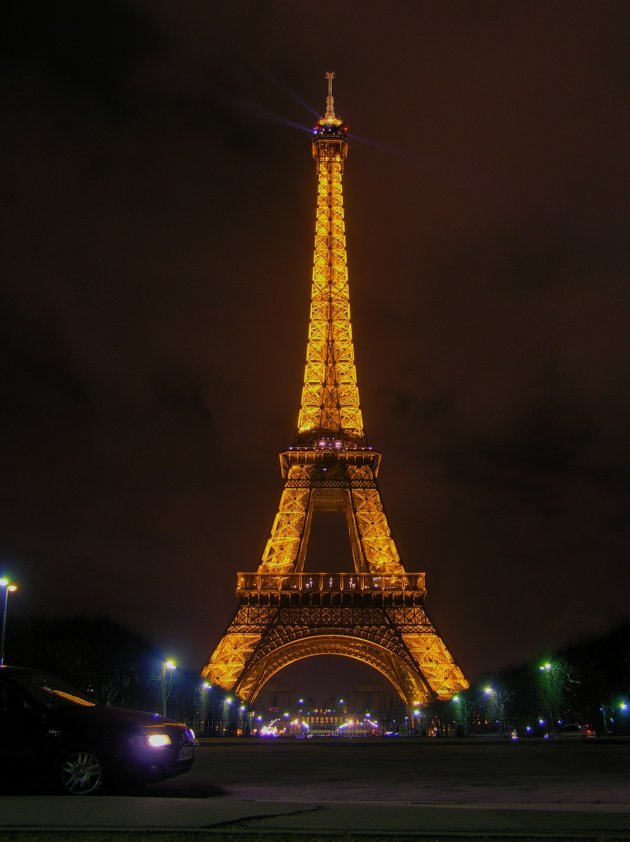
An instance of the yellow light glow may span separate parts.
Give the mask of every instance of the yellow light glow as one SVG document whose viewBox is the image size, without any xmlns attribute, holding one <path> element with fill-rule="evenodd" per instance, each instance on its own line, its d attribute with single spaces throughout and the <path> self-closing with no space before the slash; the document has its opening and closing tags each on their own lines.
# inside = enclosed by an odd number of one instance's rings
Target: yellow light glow
<svg viewBox="0 0 630 842">
<path fill-rule="evenodd" d="M 152 734 L 148 736 L 147 741 L 153 748 L 166 746 L 171 744 L 171 737 L 167 734 Z"/>
<path fill-rule="evenodd" d="M 57 696 L 81 706 L 88 707 L 92 707 L 96 704 L 83 698 L 56 688 L 45 687 L 45 689 Z"/>
</svg>

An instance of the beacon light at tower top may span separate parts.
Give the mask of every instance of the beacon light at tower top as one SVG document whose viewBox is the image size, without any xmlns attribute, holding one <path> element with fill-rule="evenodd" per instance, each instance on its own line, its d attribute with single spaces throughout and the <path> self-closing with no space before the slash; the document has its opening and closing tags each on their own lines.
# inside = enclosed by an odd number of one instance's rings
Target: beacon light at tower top
<svg viewBox="0 0 630 842">
<path fill-rule="evenodd" d="M 348 131 L 348 127 L 343 122 L 340 118 L 334 117 L 330 118 L 322 117 L 313 128 L 314 135 L 325 137 L 332 136 L 339 136 L 346 135 Z"/>
</svg>

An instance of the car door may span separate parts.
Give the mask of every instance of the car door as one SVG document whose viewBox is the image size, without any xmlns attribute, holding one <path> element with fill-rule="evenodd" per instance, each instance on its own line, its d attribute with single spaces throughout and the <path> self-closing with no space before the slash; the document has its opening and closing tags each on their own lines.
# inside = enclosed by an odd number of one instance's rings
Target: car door
<svg viewBox="0 0 630 842">
<path fill-rule="evenodd" d="M 19 767 L 30 766 L 31 762 L 43 754 L 48 728 L 45 714 L 38 709 L 15 688 L 0 678 L 0 772 L 9 777 L 12 771 Z"/>
</svg>

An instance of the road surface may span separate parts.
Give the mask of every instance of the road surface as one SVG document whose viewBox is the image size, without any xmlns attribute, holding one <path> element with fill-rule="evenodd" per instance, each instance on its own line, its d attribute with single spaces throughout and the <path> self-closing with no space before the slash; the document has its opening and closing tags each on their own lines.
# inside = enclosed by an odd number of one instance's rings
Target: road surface
<svg viewBox="0 0 630 842">
<path fill-rule="evenodd" d="M 630 741 L 544 742 L 487 742 L 470 738 L 466 740 L 437 739 L 331 740 L 258 740 L 209 741 L 199 746 L 195 766 L 188 774 L 129 795 L 72 798 L 24 789 L 0 790 L 0 830 L 116 830 L 189 831 L 217 838 L 262 839 L 318 839 L 317 832 L 327 841 L 375 838 L 386 840 L 426 837 L 446 839 L 449 834 L 466 834 L 468 838 L 630 840 Z"/>
</svg>

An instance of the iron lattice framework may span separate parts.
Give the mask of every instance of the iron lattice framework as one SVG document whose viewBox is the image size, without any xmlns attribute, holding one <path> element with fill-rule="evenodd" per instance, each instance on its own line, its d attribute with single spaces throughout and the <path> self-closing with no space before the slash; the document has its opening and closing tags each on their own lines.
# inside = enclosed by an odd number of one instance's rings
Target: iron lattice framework
<svg viewBox="0 0 630 842">
<path fill-rule="evenodd" d="M 304 380 L 295 444 L 279 455 L 284 486 L 278 511 L 257 572 L 237 574 L 238 610 L 202 672 L 203 677 L 251 703 L 274 673 L 300 659 L 320 654 L 344 655 L 371 665 L 388 679 L 408 705 L 449 698 L 469 685 L 426 613 L 424 573 L 408 573 L 402 565 L 388 525 L 377 482 L 381 455 L 367 445 L 359 399 L 351 324 L 343 204 L 342 177 L 348 146 L 345 123 L 335 114 L 332 87 L 333 73 L 327 73 L 328 93 L 325 113 L 314 129 L 313 152 L 317 169 L 317 200 L 311 304 Z M 304 567 L 313 513 L 341 510 L 346 516 L 355 571 L 341 574 L 305 572 Z"/>
</svg>

